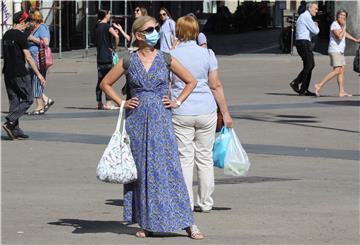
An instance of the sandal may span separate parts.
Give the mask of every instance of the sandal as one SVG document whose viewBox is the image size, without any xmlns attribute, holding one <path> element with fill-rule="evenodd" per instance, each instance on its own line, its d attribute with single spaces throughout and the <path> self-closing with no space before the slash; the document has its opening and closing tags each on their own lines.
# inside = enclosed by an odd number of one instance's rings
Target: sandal
<svg viewBox="0 0 360 245">
<path fill-rule="evenodd" d="M 151 236 L 153 236 L 153 232 L 147 231 L 148 230 L 144 230 L 136 232 L 135 236 L 139 238 L 153 237 Z"/>
<path fill-rule="evenodd" d="M 192 225 L 186 229 L 187 234 L 188 232 L 188 237 L 192 238 L 191 239 L 197 240 L 201 240 L 205 237 L 204 236 L 200 231 L 199 229 L 196 225 Z"/>
<path fill-rule="evenodd" d="M 104 105 L 106 106 L 103 106 L 103 109 L 106 110 L 115 110 L 120 108 L 113 105 L 109 106 Z"/>
<path fill-rule="evenodd" d="M 54 100 L 49 98 L 47 103 L 45 104 L 44 109 L 45 113 L 55 102 Z"/>
<path fill-rule="evenodd" d="M 31 112 L 26 113 L 29 115 L 41 115 L 45 114 L 45 110 L 43 109 L 38 109 L 40 110 L 35 110 Z"/>
</svg>

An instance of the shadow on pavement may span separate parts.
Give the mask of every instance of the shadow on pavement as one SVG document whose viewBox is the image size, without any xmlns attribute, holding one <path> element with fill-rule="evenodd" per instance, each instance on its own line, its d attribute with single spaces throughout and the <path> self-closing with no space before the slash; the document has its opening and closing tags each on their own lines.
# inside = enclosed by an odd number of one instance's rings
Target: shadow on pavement
<svg viewBox="0 0 360 245">
<path fill-rule="evenodd" d="M 49 225 L 67 226 L 71 226 L 75 229 L 71 232 L 75 234 L 92 233 L 107 233 L 126 234 L 133 235 L 142 229 L 130 227 L 126 225 L 119 221 L 104 221 L 92 220 L 70 219 L 60 219 L 55 222 L 48 222 Z"/>
<path fill-rule="evenodd" d="M 257 183 L 275 181 L 294 181 L 299 179 L 283 178 L 267 177 L 251 176 L 249 177 L 236 177 L 220 179 L 215 179 L 215 184 L 217 185 L 232 184 L 251 183 Z M 197 182 L 194 182 L 194 184 L 196 183 L 197 185 Z"/>
<path fill-rule="evenodd" d="M 55 222 L 48 222 L 49 225 L 67 226 L 71 226 L 75 229 L 71 232 L 74 234 L 95 233 L 105 233 L 126 234 L 131 235 L 135 237 L 136 232 L 140 231 L 143 229 L 133 227 L 129 227 L 129 226 L 119 221 L 102 221 L 92 220 L 70 219 L 60 219 Z M 153 237 L 188 237 L 184 234 L 170 233 L 154 233 Z"/>
<path fill-rule="evenodd" d="M 108 205 L 119 206 L 123 206 L 123 202 L 124 203 L 122 199 L 108 199 L 105 204 Z"/>
<path fill-rule="evenodd" d="M 360 100 L 344 100 L 340 101 L 319 101 L 315 103 L 324 104 L 330 105 L 343 106 L 360 106 Z"/>
<path fill-rule="evenodd" d="M 255 121 L 271 123 L 275 123 L 292 125 L 296 126 L 305 127 L 315 128 L 328 130 L 352 133 L 360 133 L 360 131 L 354 130 L 345 129 L 329 127 L 304 124 L 305 123 L 317 123 L 321 121 L 309 120 L 274 120 L 271 118 L 258 117 L 250 115 L 237 115 L 233 113 L 232 114 L 233 119 L 238 119 Z"/>
</svg>

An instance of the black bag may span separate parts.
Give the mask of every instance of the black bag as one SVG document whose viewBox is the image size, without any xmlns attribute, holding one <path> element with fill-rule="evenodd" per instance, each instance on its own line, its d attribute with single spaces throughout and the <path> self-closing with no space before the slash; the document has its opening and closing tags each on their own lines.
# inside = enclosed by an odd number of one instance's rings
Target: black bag
<svg viewBox="0 0 360 245">
<path fill-rule="evenodd" d="M 360 73 L 360 45 L 358 49 L 357 49 L 355 57 L 353 63 L 353 70 L 358 73 Z"/>
</svg>

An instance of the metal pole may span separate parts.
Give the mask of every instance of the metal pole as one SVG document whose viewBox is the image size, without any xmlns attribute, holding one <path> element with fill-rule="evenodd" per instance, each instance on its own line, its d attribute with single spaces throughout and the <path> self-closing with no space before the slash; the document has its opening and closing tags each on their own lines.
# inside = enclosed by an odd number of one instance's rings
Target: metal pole
<svg viewBox="0 0 360 245">
<path fill-rule="evenodd" d="M 291 27 L 291 48 L 290 46 L 291 50 L 291 55 L 293 55 L 293 51 L 294 37 L 294 29 L 295 17 L 295 13 L 293 13 L 293 17 Z"/>
<path fill-rule="evenodd" d="M 85 3 L 86 7 L 85 5 L 86 24 L 86 28 L 85 32 L 86 34 L 86 38 L 85 36 L 86 40 L 85 45 L 86 45 L 85 50 L 85 57 L 88 57 L 88 42 L 89 44 L 88 35 L 88 0 L 86 0 Z"/>
<path fill-rule="evenodd" d="M 125 28 L 125 32 L 127 33 L 128 20 L 127 15 L 128 15 L 127 11 L 128 13 L 127 8 L 127 0 L 125 0 L 124 4 L 125 8 L 124 6 L 125 10 L 124 14 L 125 22 L 124 26 Z M 124 43 L 126 49 L 127 46 L 127 40 L 128 39 L 124 38 Z"/>
<path fill-rule="evenodd" d="M 62 56 L 62 5 L 61 0 L 59 0 L 59 57 L 61 60 Z"/>
</svg>

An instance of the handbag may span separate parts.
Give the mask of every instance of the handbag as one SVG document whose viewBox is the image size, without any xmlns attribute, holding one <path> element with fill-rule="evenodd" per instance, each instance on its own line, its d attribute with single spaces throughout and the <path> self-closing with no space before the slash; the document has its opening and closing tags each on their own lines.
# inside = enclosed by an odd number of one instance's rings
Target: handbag
<svg viewBox="0 0 360 245">
<path fill-rule="evenodd" d="M 40 68 L 48 70 L 46 69 L 50 68 L 53 64 L 53 62 L 52 53 L 50 48 L 48 45 L 47 46 L 43 40 L 40 40 L 39 58 L 39 62 Z"/>
<path fill-rule="evenodd" d="M 123 119 L 123 114 L 125 101 L 122 101 L 120 109 L 118 119 L 115 131 L 112 136 L 98 164 L 96 172 L 97 178 L 101 181 L 109 183 L 126 184 L 137 180 L 137 171 L 134 159 L 131 152 L 129 135 L 126 133 L 125 126 L 126 121 L 127 120 Z"/>
<path fill-rule="evenodd" d="M 223 116 L 218 106 L 217 113 L 217 121 L 216 128 L 216 132 L 220 132 L 222 128 L 224 125 Z"/>
</svg>

